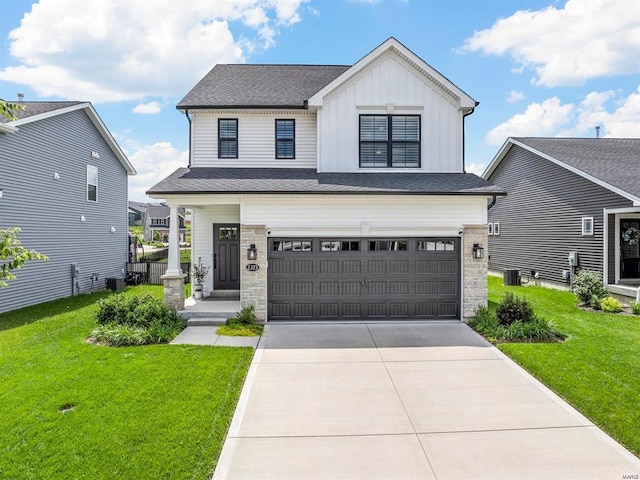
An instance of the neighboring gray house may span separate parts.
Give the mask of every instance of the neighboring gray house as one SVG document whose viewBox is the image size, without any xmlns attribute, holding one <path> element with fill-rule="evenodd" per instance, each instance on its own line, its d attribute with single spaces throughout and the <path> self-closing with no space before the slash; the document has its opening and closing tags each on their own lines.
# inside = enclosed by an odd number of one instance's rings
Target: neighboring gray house
<svg viewBox="0 0 640 480">
<path fill-rule="evenodd" d="M 144 241 L 148 243 L 158 241 L 165 243 L 169 242 L 170 214 L 170 208 L 164 204 L 154 204 L 150 203 L 147 207 L 143 220 L 144 230 Z M 185 218 L 185 213 L 184 209 L 180 209 L 178 213 L 179 225 L 179 241 L 184 243 L 186 235 Z"/>
<path fill-rule="evenodd" d="M 516 268 L 530 274 L 530 270 L 538 271 L 542 280 L 557 282 L 567 282 L 566 272 L 570 270 L 568 256 L 571 251 L 578 252 L 578 268 L 596 270 L 602 273 L 611 290 L 617 293 L 635 295 L 635 289 L 627 286 L 640 284 L 640 139 L 593 138 L 589 139 L 565 138 L 509 138 L 484 172 L 483 177 L 506 190 L 507 196 L 499 199 L 489 212 L 489 268 L 496 270 Z"/>
<path fill-rule="evenodd" d="M 128 247 L 127 206 L 127 176 L 137 173 L 89 102 L 15 102 L 26 107 L 25 111 L 16 112 L 17 121 L 0 120 L 0 163 L 3 167 L 0 177 L 0 229 L 19 227 L 23 230 L 19 237 L 24 247 L 46 254 L 50 260 L 28 262 L 6 288 L 0 288 L 0 313 L 47 301 L 90 291 L 92 284 L 97 288 L 105 287 L 105 277 L 121 275 L 127 259 Z M 72 264 L 77 268 L 77 275 L 72 274 Z"/>
<path fill-rule="evenodd" d="M 148 206 L 148 203 L 137 202 L 133 201 L 128 201 L 128 226 L 142 226 L 144 217 Z"/>
</svg>

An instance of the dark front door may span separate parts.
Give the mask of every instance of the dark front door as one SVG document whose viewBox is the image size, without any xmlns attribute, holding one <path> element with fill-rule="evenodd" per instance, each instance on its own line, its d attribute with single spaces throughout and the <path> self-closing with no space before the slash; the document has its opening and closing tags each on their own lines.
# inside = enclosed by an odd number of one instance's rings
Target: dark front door
<svg viewBox="0 0 640 480">
<path fill-rule="evenodd" d="M 239 273 L 240 263 L 239 255 L 240 243 L 240 230 L 238 224 L 214 224 L 214 290 L 239 290 L 240 286 L 240 277 Z"/>
<path fill-rule="evenodd" d="M 620 279 L 636 279 L 640 278 L 640 219 L 620 219 Z"/>
</svg>

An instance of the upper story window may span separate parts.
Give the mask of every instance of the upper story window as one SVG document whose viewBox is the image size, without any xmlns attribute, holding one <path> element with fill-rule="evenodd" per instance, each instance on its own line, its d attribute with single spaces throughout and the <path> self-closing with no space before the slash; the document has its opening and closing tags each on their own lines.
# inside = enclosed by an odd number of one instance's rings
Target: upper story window
<svg viewBox="0 0 640 480">
<path fill-rule="evenodd" d="M 98 168 L 94 166 L 87 165 L 87 200 L 90 201 L 97 202 L 98 175 Z"/>
<path fill-rule="evenodd" d="M 295 159 L 295 120 L 291 119 L 275 119 L 275 133 L 276 137 L 275 141 L 276 151 L 276 159 Z"/>
<path fill-rule="evenodd" d="M 413 168 L 420 167 L 420 115 L 360 115 L 360 168 Z"/>
<path fill-rule="evenodd" d="M 238 158 L 238 119 L 218 119 L 218 158 Z"/>
</svg>

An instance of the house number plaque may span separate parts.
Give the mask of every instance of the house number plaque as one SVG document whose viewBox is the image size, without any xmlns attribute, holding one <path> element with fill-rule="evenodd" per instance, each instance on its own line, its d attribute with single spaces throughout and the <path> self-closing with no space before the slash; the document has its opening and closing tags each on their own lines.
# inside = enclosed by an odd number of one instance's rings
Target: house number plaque
<svg viewBox="0 0 640 480">
<path fill-rule="evenodd" d="M 251 263 L 246 265 L 246 269 L 249 271 L 258 271 L 260 267 L 258 266 L 260 265 L 253 263 Z"/>
</svg>

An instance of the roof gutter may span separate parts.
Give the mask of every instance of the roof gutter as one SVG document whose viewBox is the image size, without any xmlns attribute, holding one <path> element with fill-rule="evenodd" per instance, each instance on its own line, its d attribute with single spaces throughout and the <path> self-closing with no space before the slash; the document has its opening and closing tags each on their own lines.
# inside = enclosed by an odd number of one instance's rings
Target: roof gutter
<svg viewBox="0 0 640 480">
<path fill-rule="evenodd" d="M 463 123 L 462 128 L 463 126 L 462 135 L 463 147 L 462 158 L 463 170 L 462 168 L 463 173 L 466 173 L 466 167 L 465 162 L 466 152 L 465 129 L 465 118 L 470 115 L 474 113 L 475 109 L 479 104 L 480 102 L 476 101 L 474 107 L 471 108 L 468 112 L 463 115 Z"/>
</svg>

